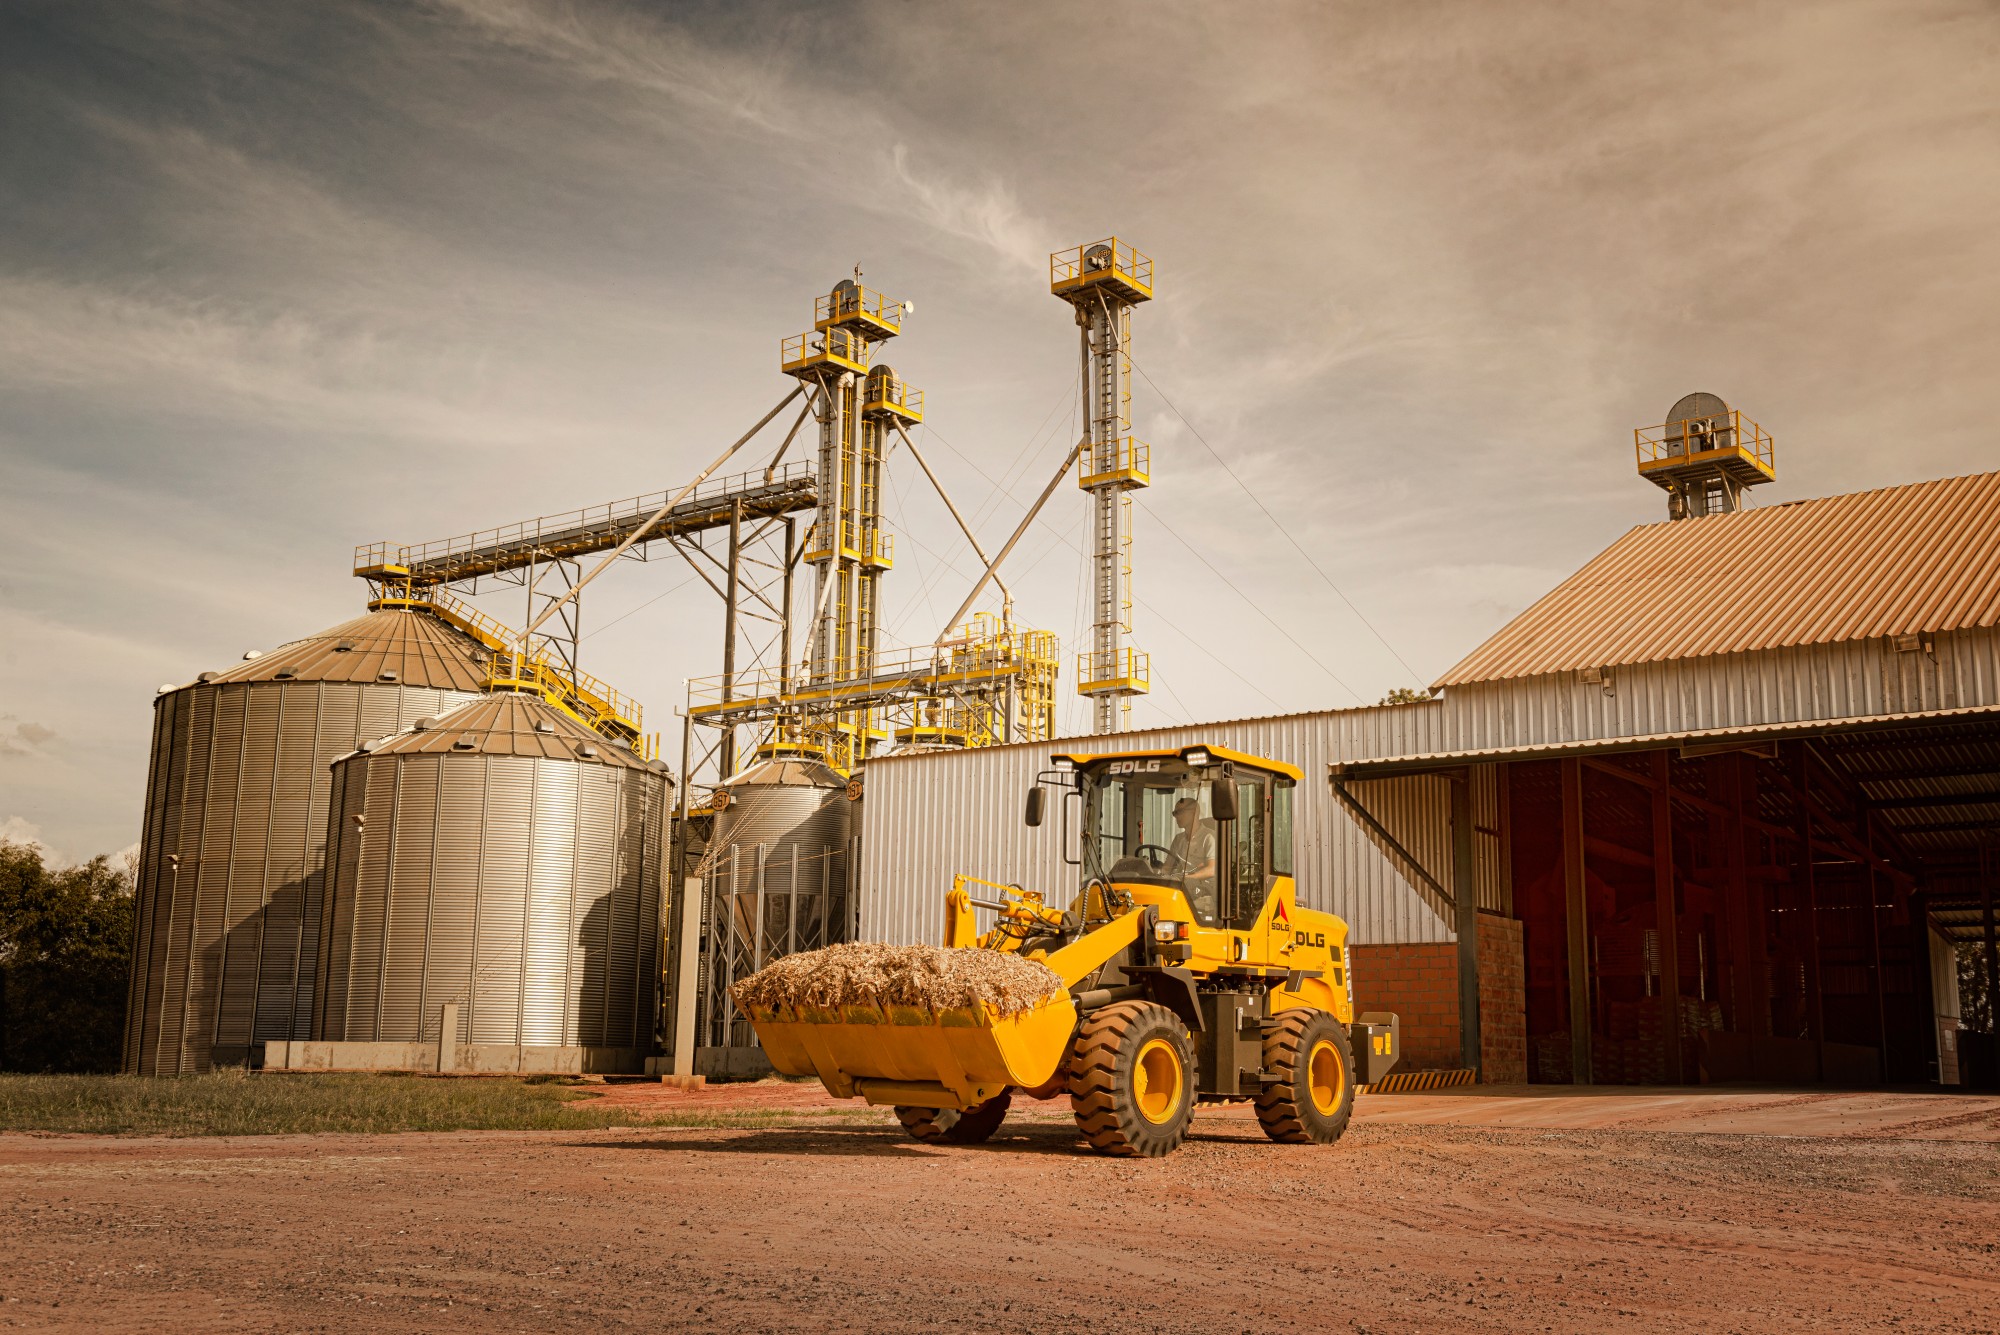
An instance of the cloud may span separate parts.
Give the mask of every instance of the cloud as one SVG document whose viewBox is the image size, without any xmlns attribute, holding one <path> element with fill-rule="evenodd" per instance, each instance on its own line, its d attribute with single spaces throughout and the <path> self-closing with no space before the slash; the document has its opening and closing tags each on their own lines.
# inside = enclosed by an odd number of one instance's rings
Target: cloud
<svg viewBox="0 0 2000 1335">
<path fill-rule="evenodd" d="M 609 84 L 646 92 L 661 105 L 655 110 L 675 113 L 674 128 L 684 130 L 690 117 L 709 127 L 728 127 L 801 142 L 819 138 L 831 110 L 787 81 L 773 63 L 702 41 L 672 25 L 617 6 L 540 3 L 535 0 L 437 0 L 432 8 L 460 24 L 462 32 L 567 70 L 579 82 Z"/>
<path fill-rule="evenodd" d="M 13 715 L 0 715 L 0 757 L 37 757 L 45 754 L 46 745 L 59 736 L 55 730 L 31 721 L 16 720 Z"/>
<path fill-rule="evenodd" d="M 824 207 L 836 200 L 883 214 L 907 215 L 951 240 L 973 243 L 1018 268 L 1037 269 L 1047 260 L 1049 227 L 1028 215 L 1005 180 L 993 172 L 968 185 L 931 166 L 917 167 L 917 152 L 899 138 L 869 173 L 827 168 L 830 161 L 849 156 L 835 146 L 878 143 L 918 126 L 899 126 L 890 100 L 849 92 L 837 64 L 842 47 L 824 30 L 807 33 L 801 48 L 786 44 L 787 24 L 772 25 L 763 39 L 737 46 L 698 35 L 664 20 L 612 5 L 561 5 L 525 0 L 439 0 L 438 9 L 461 24 L 461 31 L 565 71 L 583 90 L 615 88 L 619 111 L 683 141 L 707 132 L 755 139 L 810 180 L 803 207 Z"/>
<path fill-rule="evenodd" d="M 65 861 L 58 852 L 45 843 L 39 826 L 19 816 L 11 816 L 0 820 L 0 844 L 9 843 L 25 846 L 39 851 L 46 864 L 60 864 Z"/>
<path fill-rule="evenodd" d="M 223 299 L 182 295 L 160 285 L 122 286 L 0 275 L 0 384 L 115 393 L 119 401 L 187 418 L 253 423 L 264 429 L 333 429 L 484 449 L 508 442 L 544 441 L 576 431 L 575 419 L 540 420 L 501 404 L 455 401 L 447 379 L 425 373 L 427 364 L 443 372 L 451 366 L 411 330 L 397 332 L 326 322 L 297 309 L 266 312 Z"/>
<path fill-rule="evenodd" d="M 1007 184 L 995 178 L 973 187 L 960 186 L 936 174 L 920 175 L 911 165 L 912 153 L 905 144 L 897 143 L 889 154 L 889 168 L 910 206 L 924 222 L 947 236 L 987 247 L 1015 267 L 1038 272 L 1048 260 L 1050 228 L 1045 222 L 1027 216 Z"/>
</svg>

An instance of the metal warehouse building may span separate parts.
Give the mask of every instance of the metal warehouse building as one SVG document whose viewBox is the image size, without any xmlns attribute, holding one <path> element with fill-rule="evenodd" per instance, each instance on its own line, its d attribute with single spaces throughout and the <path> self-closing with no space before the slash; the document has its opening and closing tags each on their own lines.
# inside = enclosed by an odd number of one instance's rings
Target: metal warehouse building
<svg viewBox="0 0 2000 1335">
<path fill-rule="evenodd" d="M 1445 674 L 1424 703 L 1179 727 L 1121 736 L 1105 745 L 1163 747 L 1203 741 L 1286 759 L 1308 770 L 1299 800 L 1300 897 L 1351 922 L 1359 1003 L 1404 1013 L 1406 1053 L 1415 1066 L 1478 1068 L 1485 1079 L 1568 1082 L 1960 1080 L 1955 940 L 1985 938 L 1985 969 L 1995 970 L 1992 899 L 2000 884 L 2000 472 L 1644 526 L 1631 531 Z M 1068 884 L 1054 832 L 1022 827 L 1019 800 L 1053 748 L 1045 744 L 878 758 L 867 763 L 855 898 L 861 939 L 937 940 L 944 892 L 957 872 L 1036 887 Z"/>
</svg>

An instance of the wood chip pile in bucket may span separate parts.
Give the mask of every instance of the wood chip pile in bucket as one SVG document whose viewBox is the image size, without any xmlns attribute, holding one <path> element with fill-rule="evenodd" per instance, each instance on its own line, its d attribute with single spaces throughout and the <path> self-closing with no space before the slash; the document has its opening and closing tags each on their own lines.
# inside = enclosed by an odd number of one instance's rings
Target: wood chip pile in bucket
<svg viewBox="0 0 2000 1335">
<path fill-rule="evenodd" d="M 1041 962 L 1009 953 L 977 948 L 949 949 L 925 945 L 895 946 L 877 943 L 848 943 L 790 955 L 731 985 L 731 994 L 740 1008 L 794 1006 L 833 1008 L 845 1005 L 898 1005 L 948 1009 L 992 1005 L 1003 1017 L 1022 1013 L 1065 991 L 1061 977 Z"/>
</svg>

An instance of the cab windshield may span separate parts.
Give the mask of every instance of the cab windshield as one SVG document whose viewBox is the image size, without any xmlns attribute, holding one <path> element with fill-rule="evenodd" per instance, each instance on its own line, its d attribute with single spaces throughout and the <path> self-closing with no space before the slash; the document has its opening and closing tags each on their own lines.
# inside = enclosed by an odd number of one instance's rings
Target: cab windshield
<svg viewBox="0 0 2000 1335">
<path fill-rule="evenodd" d="M 1274 875 L 1290 875 L 1291 783 L 1237 765 L 1213 764 L 1193 769 L 1177 756 L 1106 761 L 1088 767 L 1083 777 L 1082 868 L 1088 880 L 1163 885 L 1184 892 L 1199 922 L 1248 928 L 1256 919 Z M 1237 819 L 1220 825 L 1214 817 L 1210 799 L 1217 781 L 1235 788 Z M 1268 840 L 1272 818 L 1280 825 L 1285 852 L 1274 860 Z"/>
<path fill-rule="evenodd" d="M 1112 882 L 1136 882 L 1168 886 L 1186 892 L 1199 915 L 1213 919 L 1219 846 L 1217 824 L 1211 813 L 1209 782 L 1177 757 L 1111 761 L 1087 771 L 1084 782 L 1084 835 L 1082 850 L 1085 876 Z"/>
</svg>

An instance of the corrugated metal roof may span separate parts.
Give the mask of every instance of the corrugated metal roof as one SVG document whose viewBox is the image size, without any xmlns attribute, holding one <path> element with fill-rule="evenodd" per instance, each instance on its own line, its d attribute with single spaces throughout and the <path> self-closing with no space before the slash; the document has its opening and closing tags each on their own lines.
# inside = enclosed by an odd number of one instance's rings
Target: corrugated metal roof
<svg viewBox="0 0 2000 1335">
<path fill-rule="evenodd" d="M 547 758 L 663 772 L 665 765 L 646 761 L 626 747 L 606 739 L 537 697 L 503 692 L 466 703 L 442 718 L 421 720 L 409 730 L 364 747 L 372 755 L 463 753 Z"/>
<path fill-rule="evenodd" d="M 286 644 L 228 670 L 203 675 L 203 680 L 229 682 L 284 680 L 378 683 L 460 691 L 483 691 L 486 677 L 480 658 L 482 650 L 474 641 L 428 614 L 398 610 L 373 612 L 314 635 Z"/>
<path fill-rule="evenodd" d="M 2000 473 L 1988 473 L 1636 528 L 1494 635 L 1436 682 L 1442 686 L 1764 649 L 1993 626 L 2000 621 Z"/>
</svg>

